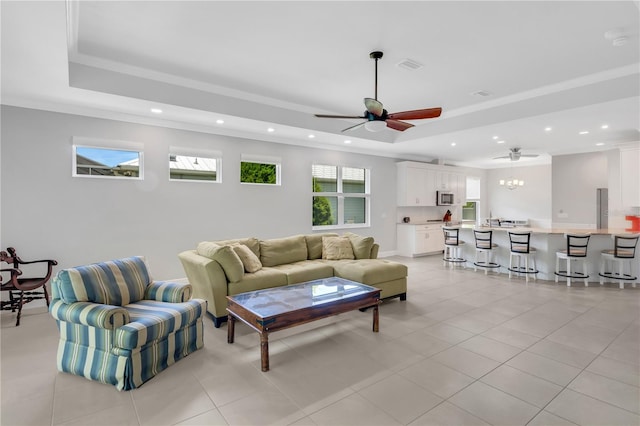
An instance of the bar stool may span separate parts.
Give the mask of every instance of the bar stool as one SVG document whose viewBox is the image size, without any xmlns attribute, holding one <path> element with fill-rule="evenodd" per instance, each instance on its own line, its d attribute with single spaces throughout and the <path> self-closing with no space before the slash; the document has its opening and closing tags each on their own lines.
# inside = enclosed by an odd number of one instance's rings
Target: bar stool
<svg viewBox="0 0 640 426">
<path fill-rule="evenodd" d="M 462 255 L 462 246 L 466 243 L 458 238 L 460 229 L 456 227 L 443 227 L 445 244 L 444 251 L 443 264 L 445 265 L 449 264 L 450 267 L 460 264 L 464 267 L 466 260 Z"/>
<path fill-rule="evenodd" d="M 484 268 L 485 275 L 487 275 L 490 269 L 496 269 L 500 267 L 500 265 L 493 261 L 494 248 L 498 247 L 498 244 L 492 242 L 492 230 L 474 230 L 476 249 L 474 267 L 474 271 L 477 271 L 477 267 Z M 482 256 L 483 260 L 478 259 Z"/>
<path fill-rule="evenodd" d="M 625 281 L 633 281 L 637 279 L 633 271 L 633 264 L 635 259 L 635 255 L 637 243 L 640 236 L 622 235 L 613 235 L 614 243 L 614 250 L 604 250 L 601 252 L 600 279 L 600 284 L 604 284 L 604 278 L 608 278 L 619 282 L 619 288 L 623 290 Z M 614 263 L 618 265 L 617 272 L 614 272 Z M 629 273 L 625 273 L 625 264 L 627 264 Z M 632 282 L 633 287 L 636 287 L 635 282 Z"/>
<path fill-rule="evenodd" d="M 566 250 L 557 251 L 556 253 L 555 281 L 557 284 L 559 275 L 567 278 L 567 286 L 571 287 L 571 278 L 584 279 L 585 287 L 588 287 L 588 269 L 586 260 L 587 256 L 587 251 L 590 235 L 584 234 L 565 234 L 566 242 Z M 571 262 L 574 261 L 582 261 L 582 273 L 574 269 L 572 273 Z M 566 270 L 560 270 L 560 260 L 566 260 Z"/>
<path fill-rule="evenodd" d="M 536 249 L 530 246 L 531 232 L 521 233 L 509 232 L 510 245 L 509 274 L 509 278 L 511 279 L 513 271 L 519 274 L 525 274 L 526 281 L 529 282 L 529 274 L 533 274 L 536 280 L 538 271 L 536 265 L 536 258 L 535 260 Z M 517 266 L 513 267 L 513 260 L 515 256 L 517 259 Z M 534 268 L 528 267 L 531 259 Z M 521 259 L 524 259 L 524 266 L 521 266 Z"/>
</svg>

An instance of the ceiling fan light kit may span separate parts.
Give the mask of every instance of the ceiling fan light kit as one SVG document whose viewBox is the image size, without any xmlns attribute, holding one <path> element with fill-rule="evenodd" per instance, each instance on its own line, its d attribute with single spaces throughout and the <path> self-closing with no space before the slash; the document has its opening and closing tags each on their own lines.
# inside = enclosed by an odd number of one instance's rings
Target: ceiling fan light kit
<svg viewBox="0 0 640 426">
<path fill-rule="evenodd" d="M 522 148 L 517 147 L 515 148 L 510 148 L 510 150 L 509 155 L 497 157 L 492 158 L 495 159 L 508 159 L 511 161 L 517 161 L 524 157 L 529 158 L 534 158 L 540 156 L 536 154 L 522 154 L 521 149 Z"/>
<path fill-rule="evenodd" d="M 383 121 L 369 121 L 364 124 L 365 129 L 371 132 L 379 132 L 383 130 L 387 127 L 386 123 Z"/>
<path fill-rule="evenodd" d="M 369 55 L 375 62 L 375 87 L 374 98 L 364 98 L 364 102 L 366 109 L 362 116 L 350 116 L 319 114 L 314 115 L 320 118 L 365 119 L 366 121 L 349 127 L 342 130 L 342 132 L 354 130 L 363 127 L 367 130 L 373 132 L 383 131 L 385 127 L 399 131 L 404 131 L 415 126 L 412 124 L 401 120 L 416 120 L 421 119 L 436 118 L 440 116 L 442 111 L 439 107 L 393 113 L 388 113 L 381 102 L 377 100 L 377 83 L 378 69 L 377 64 L 379 59 L 383 58 L 383 52 L 379 51 L 373 51 Z"/>
</svg>

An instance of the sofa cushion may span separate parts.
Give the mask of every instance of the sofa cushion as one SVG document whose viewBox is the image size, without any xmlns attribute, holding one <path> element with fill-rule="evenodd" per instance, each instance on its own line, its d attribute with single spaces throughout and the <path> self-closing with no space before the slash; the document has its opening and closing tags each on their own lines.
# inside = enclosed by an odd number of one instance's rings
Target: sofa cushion
<svg viewBox="0 0 640 426">
<path fill-rule="evenodd" d="M 204 241 L 198 244 L 197 249 L 198 254 L 217 261 L 222 267 L 229 282 L 236 282 L 243 278 L 244 272 L 244 267 L 242 262 L 239 257 L 229 245 L 221 246 L 216 243 Z"/>
<path fill-rule="evenodd" d="M 369 236 L 362 236 L 349 232 L 343 234 L 348 237 L 351 243 L 354 253 L 355 259 L 371 259 L 371 253 L 374 242 L 374 238 Z"/>
<path fill-rule="evenodd" d="M 277 239 L 263 240 L 260 241 L 260 259 L 263 266 L 269 267 L 301 261 L 307 259 L 307 247 L 304 235 L 298 235 L 290 237 Z"/>
<path fill-rule="evenodd" d="M 322 257 L 322 236 L 340 236 L 335 233 L 320 233 L 318 234 L 314 234 L 304 235 L 307 246 L 308 256 L 308 260 L 321 259 Z"/>
<path fill-rule="evenodd" d="M 346 237 L 323 237 L 322 239 L 323 243 L 322 258 L 328 260 L 333 260 L 354 259 L 354 254 L 350 240 Z"/>
<path fill-rule="evenodd" d="M 56 278 L 57 296 L 66 303 L 83 302 L 90 302 L 118 306 L 123 306 L 141 300 L 144 296 L 145 289 L 152 280 L 143 257 L 132 257 L 65 269 L 59 272 Z"/>
<path fill-rule="evenodd" d="M 131 349 L 139 348 L 149 342 L 161 339 L 178 330 L 186 327 L 196 322 L 206 311 L 206 301 L 199 299 L 195 299 L 182 303 L 169 303 L 147 300 L 143 300 L 124 306 L 132 321 L 115 330 L 115 343 L 118 348 Z"/>
<path fill-rule="evenodd" d="M 260 243 L 258 239 L 253 237 L 248 238 L 234 239 L 215 241 L 213 242 L 219 245 L 225 245 L 242 244 L 248 247 L 253 251 L 256 256 L 260 257 Z"/>
<path fill-rule="evenodd" d="M 331 265 L 322 262 L 307 260 L 276 266 L 274 268 L 286 274 L 287 278 L 287 284 L 291 285 L 292 284 L 304 282 L 319 279 L 333 277 L 334 273 Z"/>
<path fill-rule="evenodd" d="M 375 284 L 403 278 L 407 276 L 408 272 L 407 266 L 399 263 L 382 259 L 364 259 L 360 260 L 347 260 L 328 262 L 334 269 L 334 275 L 343 278 L 362 283 L 368 285 L 375 286 Z"/>
<path fill-rule="evenodd" d="M 228 284 L 228 295 L 232 295 L 245 292 L 280 286 L 287 285 L 287 275 L 283 272 L 271 267 L 264 267 L 257 272 L 244 274 L 243 279 L 237 282 Z"/>
<path fill-rule="evenodd" d="M 245 272 L 253 273 L 261 269 L 262 267 L 260 260 L 250 248 L 245 245 L 241 244 L 235 244 L 231 246 L 241 260 L 244 267 Z"/>
</svg>

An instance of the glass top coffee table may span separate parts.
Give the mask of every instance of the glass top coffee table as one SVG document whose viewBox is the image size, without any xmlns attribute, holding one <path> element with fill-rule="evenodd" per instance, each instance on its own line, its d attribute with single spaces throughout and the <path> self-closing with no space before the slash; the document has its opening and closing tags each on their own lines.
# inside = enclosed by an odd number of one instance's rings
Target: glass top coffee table
<svg viewBox="0 0 640 426">
<path fill-rule="evenodd" d="M 380 302 L 380 289 L 337 277 L 332 277 L 293 285 L 271 288 L 228 296 L 228 343 L 234 343 L 235 320 L 240 320 L 260 334 L 261 348 L 261 371 L 269 371 L 268 334 L 280 330 L 357 309 L 373 308 L 373 332 L 379 332 L 379 319 L 378 306 Z"/>
</svg>

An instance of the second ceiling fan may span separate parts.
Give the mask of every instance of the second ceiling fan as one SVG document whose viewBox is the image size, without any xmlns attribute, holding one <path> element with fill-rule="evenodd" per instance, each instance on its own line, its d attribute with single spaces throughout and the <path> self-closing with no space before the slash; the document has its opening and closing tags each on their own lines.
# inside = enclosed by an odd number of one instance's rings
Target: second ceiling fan
<svg viewBox="0 0 640 426">
<path fill-rule="evenodd" d="M 370 53 L 369 57 L 375 60 L 375 93 L 374 98 L 364 98 L 364 102 L 366 109 L 362 116 L 350 116 L 319 114 L 315 114 L 316 117 L 325 118 L 356 119 L 365 119 L 366 121 L 347 128 L 342 130 L 343 132 L 356 129 L 370 122 L 385 122 L 387 127 L 399 131 L 403 131 L 415 126 L 402 120 L 414 120 L 421 119 L 436 118 L 440 116 L 442 110 L 440 107 L 415 110 L 392 113 L 388 113 L 381 102 L 377 100 L 377 64 L 379 59 L 383 57 L 383 52 L 379 51 L 375 51 Z"/>
</svg>

